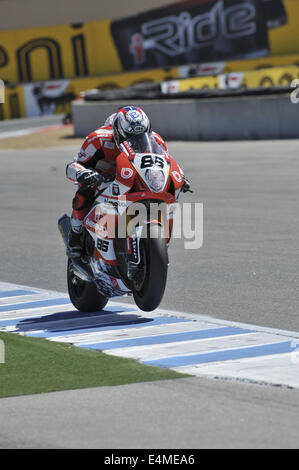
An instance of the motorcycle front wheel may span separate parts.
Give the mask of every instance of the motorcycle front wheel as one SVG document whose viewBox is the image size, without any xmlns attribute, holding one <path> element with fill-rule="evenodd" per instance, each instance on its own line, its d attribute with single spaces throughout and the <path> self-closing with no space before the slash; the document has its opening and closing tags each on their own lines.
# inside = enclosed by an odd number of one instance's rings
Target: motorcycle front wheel
<svg viewBox="0 0 299 470">
<path fill-rule="evenodd" d="M 133 296 L 137 306 L 144 311 L 152 311 L 158 307 L 162 300 L 166 286 L 168 267 L 168 258 L 167 247 L 163 229 L 159 224 L 149 224 L 147 228 L 147 237 L 140 240 L 140 258 L 141 258 L 138 275 L 133 279 Z"/>
<path fill-rule="evenodd" d="M 72 261 L 69 257 L 67 268 L 67 283 L 69 296 L 72 303 L 79 311 L 84 312 L 97 312 L 102 310 L 106 305 L 109 299 L 101 295 L 98 291 L 94 283 L 84 281 L 74 275 L 72 268 Z"/>
</svg>

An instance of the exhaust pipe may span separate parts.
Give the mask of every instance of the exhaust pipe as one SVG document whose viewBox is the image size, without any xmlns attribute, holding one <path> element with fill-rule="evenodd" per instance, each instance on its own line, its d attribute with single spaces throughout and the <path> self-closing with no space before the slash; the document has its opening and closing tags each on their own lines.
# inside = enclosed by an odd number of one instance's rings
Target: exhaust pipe
<svg viewBox="0 0 299 470">
<path fill-rule="evenodd" d="M 93 278 L 92 276 L 79 260 L 72 259 L 72 270 L 75 276 L 82 280 L 86 282 L 93 282 Z"/>
</svg>

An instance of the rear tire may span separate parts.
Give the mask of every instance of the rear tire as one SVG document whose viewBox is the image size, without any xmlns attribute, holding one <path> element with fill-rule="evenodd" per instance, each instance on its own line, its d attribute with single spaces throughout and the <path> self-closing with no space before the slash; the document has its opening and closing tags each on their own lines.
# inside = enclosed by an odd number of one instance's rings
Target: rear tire
<svg viewBox="0 0 299 470">
<path fill-rule="evenodd" d="M 71 259 L 68 259 L 67 272 L 67 279 L 68 291 L 70 299 L 72 303 L 79 311 L 84 312 L 97 312 L 102 310 L 106 305 L 109 299 L 101 295 L 98 291 L 94 283 L 84 281 L 75 276 L 71 269 L 72 263 Z"/>
<path fill-rule="evenodd" d="M 138 284 L 134 279 L 133 283 L 133 296 L 137 306 L 144 311 L 151 311 L 157 308 L 161 302 L 166 287 L 168 266 L 168 260 L 167 247 L 163 229 L 159 224 L 150 224 L 147 228 L 148 232 L 147 238 L 141 238 L 140 243 L 140 249 L 141 263 L 143 263 L 143 269 L 144 269 L 142 282 Z"/>
</svg>

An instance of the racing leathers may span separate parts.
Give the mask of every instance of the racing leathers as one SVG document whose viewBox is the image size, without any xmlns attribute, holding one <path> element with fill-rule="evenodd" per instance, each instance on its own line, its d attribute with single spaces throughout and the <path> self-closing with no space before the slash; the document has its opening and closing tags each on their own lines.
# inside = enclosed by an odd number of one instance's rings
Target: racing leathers
<svg viewBox="0 0 299 470">
<path fill-rule="evenodd" d="M 78 188 L 74 197 L 72 206 L 71 229 L 69 237 L 69 256 L 74 257 L 81 257 L 81 250 L 80 240 L 83 224 L 83 220 L 89 211 L 95 199 L 95 191 L 101 180 L 106 179 L 112 180 L 115 176 L 116 164 L 116 158 L 120 153 L 115 141 L 111 125 L 104 125 L 87 136 L 78 154 L 73 161 L 68 164 L 66 168 L 66 175 L 68 179 L 78 184 Z M 159 134 L 152 132 L 152 134 L 158 143 L 167 151 L 167 145 Z"/>
</svg>

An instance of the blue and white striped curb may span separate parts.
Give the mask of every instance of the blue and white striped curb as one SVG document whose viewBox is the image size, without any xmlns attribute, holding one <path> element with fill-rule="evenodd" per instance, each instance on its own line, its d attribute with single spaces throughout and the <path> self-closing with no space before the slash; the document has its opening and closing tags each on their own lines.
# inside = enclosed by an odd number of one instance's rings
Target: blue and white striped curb
<svg viewBox="0 0 299 470">
<path fill-rule="evenodd" d="M 145 364 L 168 368 L 198 376 L 204 376 L 265 383 L 299 388 L 299 333 L 279 330 L 220 320 L 205 316 L 158 309 L 154 312 L 144 313 L 133 305 L 110 301 L 104 311 L 84 314 L 77 311 L 72 305 L 66 294 L 0 282 L 0 331 L 16 333 L 33 337 L 45 338 L 51 341 L 70 343 L 83 348 L 99 350 L 111 355 L 135 359 Z"/>
</svg>

